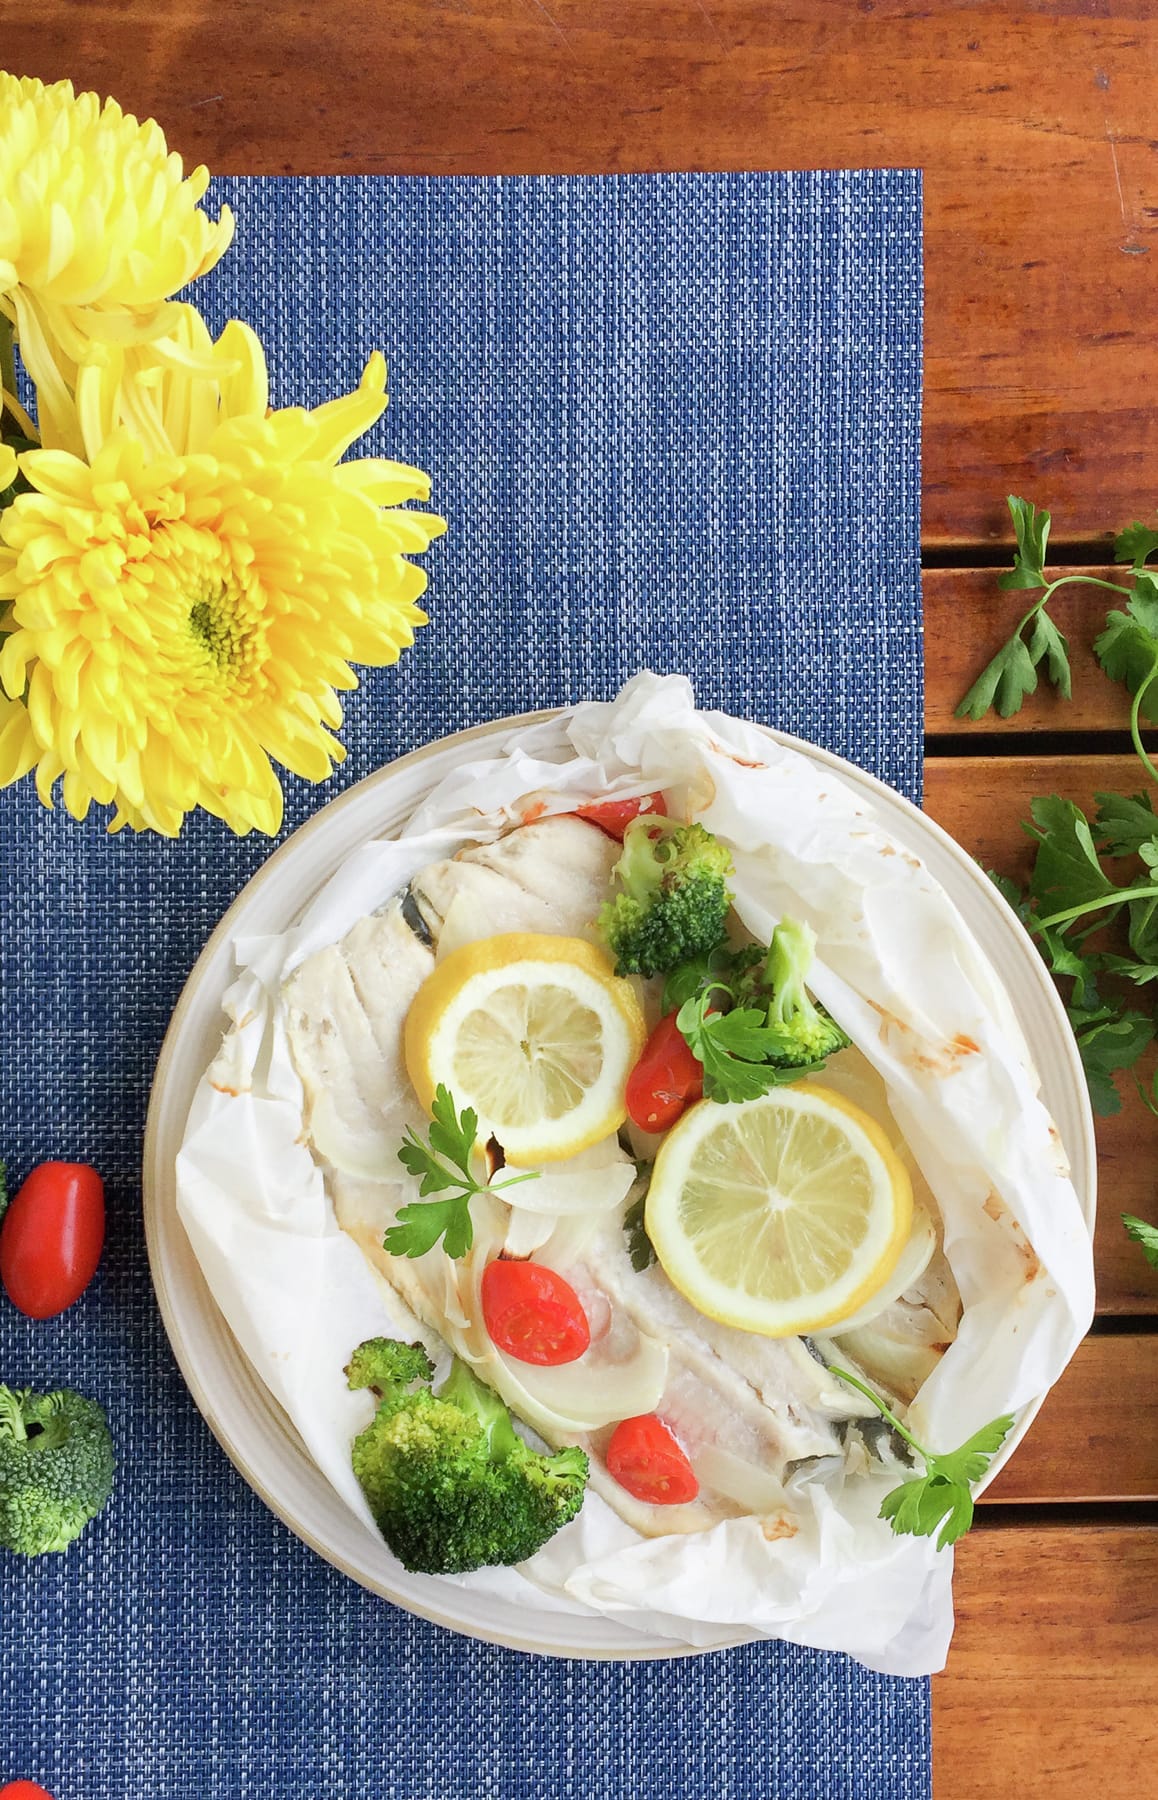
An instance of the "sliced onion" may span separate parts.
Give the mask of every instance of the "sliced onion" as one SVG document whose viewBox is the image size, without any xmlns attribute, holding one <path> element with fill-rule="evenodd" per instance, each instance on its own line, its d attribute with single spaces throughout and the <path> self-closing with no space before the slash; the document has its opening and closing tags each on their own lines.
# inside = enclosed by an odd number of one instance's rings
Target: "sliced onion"
<svg viewBox="0 0 1158 1800">
<path fill-rule="evenodd" d="M 502 1173 L 497 1179 L 496 1194 L 516 1211 L 560 1217 L 610 1212 L 622 1204 L 636 1178 L 636 1167 L 612 1138 L 560 1163 L 544 1167 L 534 1180 L 521 1182 L 506 1188 L 502 1187 Z"/>
<path fill-rule="evenodd" d="M 783 1508 L 789 1503 L 783 1486 L 776 1474 L 715 1445 L 705 1445 L 694 1452 L 693 1460 L 695 1471 L 702 1484 L 711 1488 L 740 1505 L 744 1511 L 759 1517 Z"/>
<path fill-rule="evenodd" d="M 844 1335 L 868 1325 L 891 1306 L 921 1278 L 929 1264 L 937 1247 L 936 1229 L 926 1209 L 918 1203 L 914 1207 L 911 1230 L 896 1266 L 887 1280 L 854 1314 L 826 1329 L 824 1336 Z"/>
<path fill-rule="evenodd" d="M 593 1362 L 590 1351 L 576 1363 L 545 1368 L 517 1362 L 496 1350 L 480 1370 L 483 1379 L 489 1379 L 516 1413 L 529 1423 L 551 1432 L 590 1432 L 610 1423 L 654 1411 L 663 1395 L 668 1374 L 668 1350 L 658 1341 L 639 1335 L 634 1353 L 621 1363 Z"/>
<path fill-rule="evenodd" d="M 403 1108 L 382 1116 L 380 1124 L 366 1115 L 366 1123 L 355 1126 L 341 1116 L 329 1093 L 323 1092 L 318 1095 L 310 1113 L 309 1134 L 316 1152 L 335 1168 L 364 1180 L 377 1181 L 389 1180 L 399 1166 L 397 1153 L 404 1137 L 408 1120 Z"/>
<path fill-rule="evenodd" d="M 834 1341 L 868 1376 L 908 1405 L 939 1363 L 944 1347 L 923 1342 L 918 1338 L 903 1339 L 880 1328 L 878 1324 L 871 1324 L 847 1334 L 842 1332 Z"/>
</svg>

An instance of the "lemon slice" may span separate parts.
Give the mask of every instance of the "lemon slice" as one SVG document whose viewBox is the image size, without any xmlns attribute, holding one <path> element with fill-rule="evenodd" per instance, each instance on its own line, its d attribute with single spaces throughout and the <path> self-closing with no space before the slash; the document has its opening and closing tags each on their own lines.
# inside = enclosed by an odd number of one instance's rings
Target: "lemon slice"
<svg viewBox="0 0 1158 1800">
<path fill-rule="evenodd" d="M 429 1111 L 438 1083 L 447 1086 L 460 1110 L 469 1106 L 479 1115 L 480 1136 L 495 1135 L 510 1163 L 524 1166 L 567 1158 L 617 1131 L 626 1118 L 625 1083 L 646 1038 L 642 1014 L 631 984 L 614 976 L 612 962 L 602 950 L 584 940 L 513 932 L 463 945 L 441 961 L 416 995 L 406 1019 L 403 1046 L 408 1073 L 420 1100 Z"/>
<path fill-rule="evenodd" d="M 913 1206 L 910 1178 L 882 1130 L 871 1117 L 833 1091 L 799 1082 L 742 1103 L 700 1102 L 677 1123 L 658 1152 L 646 1205 L 646 1228 L 660 1262 L 671 1281 L 701 1313 L 730 1325 L 771 1337 L 796 1335 L 831 1326 L 854 1314 L 889 1277 L 909 1236 Z"/>
</svg>

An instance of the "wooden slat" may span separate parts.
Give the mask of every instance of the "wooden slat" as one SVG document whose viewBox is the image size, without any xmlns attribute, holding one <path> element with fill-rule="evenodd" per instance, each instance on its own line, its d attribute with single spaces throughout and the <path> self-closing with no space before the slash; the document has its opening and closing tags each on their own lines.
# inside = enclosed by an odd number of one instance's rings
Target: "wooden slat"
<svg viewBox="0 0 1158 1800">
<path fill-rule="evenodd" d="M 1059 793 L 1090 811 L 1097 791 L 1139 792 L 1145 786 L 1145 774 L 1133 755 L 1052 757 L 1048 755 L 1002 757 L 981 755 L 962 757 L 930 757 L 926 762 L 925 809 L 984 865 L 1024 882 L 1033 864 L 1033 841 L 1021 830 L 1033 796 Z"/>
<path fill-rule="evenodd" d="M 1004 494 L 1015 490 L 1053 507 L 1062 537 L 1097 537 L 1129 517 L 1158 490 L 1158 417 L 1148 387 L 1158 180 L 1152 117 L 1158 21 L 1147 7 L 1094 9 L 1084 0 L 916 8 L 895 0 L 643 0 L 396 0 L 385 6 L 345 0 L 305 8 L 293 0 L 233 0 L 227 54 L 223 54 L 220 0 L 43 0 L 6 9 L 5 66 L 49 79 L 67 75 L 116 94 L 129 109 L 159 116 L 179 150 L 223 172 L 518 172 L 903 165 L 925 169 L 925 533 L 935 542 L 985 541 L 1007 533 Z"/>
<path fill-rule="evenodd" d="M 957 1626 L 946 1672 L 933 1680 L 934 1800 L 977 1800 L 978 1795 L 1023 1800 L 1115 1800 L 1151 1794 L 1158 1760 L 1158 1711 L 1154 1708 L 1155 1594 L 1158 1590 L 1158 1529 L 1103 1526 L 972 1532 L 958 1547 L 955 1586 Z"/>
<path fill-rule="evenodd" d="M 1063 700 L 1042 676 L 1037 692 L 1007 721 L 990 713 L 980 725 L 956 718 L 955 710 L 966 691 L 1008 637 L 1035 597 L 1032 593 L 1001 590 L 997 584 L 1000 569 L 927 569 L 923 578 L 925 620 L 926 728 L 930 734 L 976 734 L 979 754 L 987 750 L 986 736 L 1011 733 L 1128 729 L 1129 698 L 1124 687 L 1106 678 L 1091 649 L 1110 608 L 1124 604 L 1120 596 L 1084 585 L 1060 590 L 1050 601 L 1050 615 L 1069 640 L 1073 692 L 1070 701 Z M 1121 581 L 1123 571 L 1104 567 L 1079 571 L 1111 582 Z M 1051 579 L 1078 571 L 1059 566 L 1050 570 Z"/>
<path fill-rule="evenodd" d="M 1046 1402 L 1028 1434 L 981 1502 L 1096 1502 L 1158 1500 L 1158 1333 L 1129 1333 L 1088 1337 Z"/>
<path fill-rule="evenodd" d="M 985 866 L 1024 881 L 1032 863 L 1032 841 L 1020 830 L 1033 795 L 1060 792 L 1089 809 L 1096 791 L 1122 789 L 1133 793 L 1140 786 L 1138 765 L 1133 757 L 933 757 L 926 763 L 926 810 Z M 1099 1207 L 1096 1246 L 1099 1312 L 1109 1314 L 1158 1314 L 1158 1277 L 1120 1227 L 1120 1213 L 1133 1213 L 1158 1224 L 1158 1120 L 1139 1103 L 1127 1078 L 1120 1083 L 1126 1100 L 1121 1114 L 1098 1122 L 1099 1170 Z"/>
</svg>

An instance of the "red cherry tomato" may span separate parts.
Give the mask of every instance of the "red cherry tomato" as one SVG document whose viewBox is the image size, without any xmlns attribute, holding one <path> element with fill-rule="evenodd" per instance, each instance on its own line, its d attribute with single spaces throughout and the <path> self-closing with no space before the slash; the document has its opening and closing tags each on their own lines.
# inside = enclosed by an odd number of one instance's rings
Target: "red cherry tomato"
<svg viewBox="0 0 1158 1800">
<path fill-rule="evenodd" d="M 550 1268 L 527 1261 L 499 1259 L 490 1263 L 483 1272 L 481 1291 L 484 1322 L 495 1346 L 518 1361 L 551 1367 L 571 1362 L 583 1355 L 590 1343 L 590 1326 L 582 1305 L 572 1286 Z"/>
<path fill-rule="evenodd" d="M 6 1784 L 0 1791 L 0 1800 L 52 1800 L 52 1796 L 35 1782 L 28 1780 L 19 1780 Z"/>
<path fill-rule="evenodd" d="M 630 1118 L 642 1129 L 653 1133 L 662 1131 L 675 1122 L 689 1104 L 701 1098 L 703 1093 L 703 1067 L 693 1054 L 676 1025 L 676 1014 L 665 1015 L 651 1033 L 626 1085 L 625 1102 Z"/>
<path fill-rule="evenodd" d="M 608 1444 L 606 1459 L 608 1470 L 617 1482 L 636 1499 L 655 1505 L 676 1505 L 693 1501 L 698 1495 L 699 1485 L 691 1463 L 668 1428 L 655 1414 L 630 1418 L 617 1425 Z"/>
<path fill-rule="evenodd" d="M 64 1311 L 82 1295 L 96 1271 L 103 1246 L 105 1218 L 103 1183 L 97 1171 L 88 1165 L 48 1161 L 32 1171 L 11 1202 L 0 1226 L 0 1278 L 13 1304 L 28 1317 L 45 1320 Z"/>
<path fill-rule="evenodd" d="M 576 815 L 596 825 L 614 839 L 622 841 L 627 825 L 642 814 L 667 815 L 666 803 L 662 792 L 623 800 L 612 799 L 576 809 Z"/>
</svg>

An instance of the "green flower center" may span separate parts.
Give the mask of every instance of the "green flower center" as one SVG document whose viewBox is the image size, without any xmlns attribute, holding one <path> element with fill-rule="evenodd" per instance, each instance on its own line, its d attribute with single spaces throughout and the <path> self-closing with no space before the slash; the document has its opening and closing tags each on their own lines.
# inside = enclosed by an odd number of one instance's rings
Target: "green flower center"
<svg viewBox="0 0 1158 1800">
<path fill-rule="evenodd" d="M 229 607 L 227 594 L 223 587 L 211 598 L 200 599 L 192 605 L 189 617 L 190 630 L 194 638 L 207 653 L 218 670 L 223 673 L 231 671 L 241 658 L 242 645 L 237 614 Z"/>
</svg>

